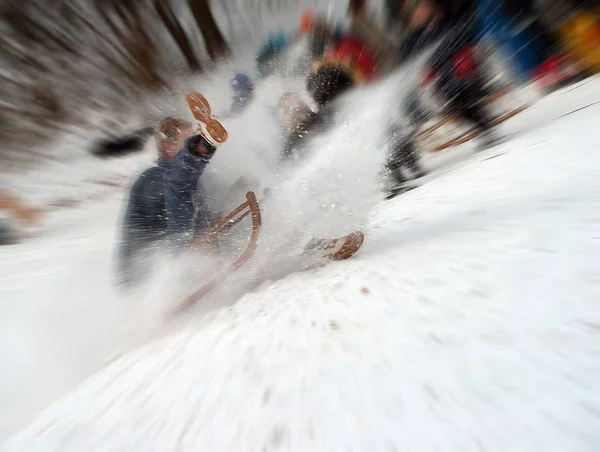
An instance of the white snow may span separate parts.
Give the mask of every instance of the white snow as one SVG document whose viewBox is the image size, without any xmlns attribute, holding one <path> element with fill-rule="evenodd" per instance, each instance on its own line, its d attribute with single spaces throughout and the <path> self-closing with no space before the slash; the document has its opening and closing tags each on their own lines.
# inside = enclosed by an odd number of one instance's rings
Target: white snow
<svg viewBox="0 0 600 452">
<path fill-rule="evenodd" d="M 349 106 L 370 104 L 316 143 L 320 150 L 282 183 L 265 216 L 265 238 L 282 246 L 296 224 L 305 234 L 332 233 L 364 224 L 366 243 L 354 259 L 300 272 L 256 273 L 280 265 L 267 243 L 242 275 L 268 280 L 240 298 L 227 286 L 179 317 L 169 315 L 169 276 L 162 277 L 144 293 L 124 299 L 113 294 L 110 265 L 124 192 L 107 188 L 104 196 L 53 217 L 54 227 L 30 242 L 1 250 L 0 351 L 2 365 L 0 426 L 5 437 L 35 421 L 4 443 L 2 451 L 183 451 L 201 450 L 395 451 L 596 451 L 600 446 L 600 265 L 600 131 L 597 127 L 600 103 L 565 116 L 561 115 L 600 100 L 600 80 L 593 79 L 553 94 L 500 127 L 512 138 L 499 147 L 475 154 L 473 143 L 429 157 L 426 164 L 435 170 L 425 185 L 386 203 L 377 203 L 375 176 L 382 158 L 373 146 L 395 101 L 385 94 L 399 80 L 392 78 L 381 85 L 348 98 Z M 271 127 L 261 141 L 259 131 L 231 122 L 230 131 L 263 146 L 275 133 Z M 102 167 L 105 174 L 125 174 L 151 160 L 151 151 L 112 168 Z M 217 167 L 232 177 L 242 170 L 224 156 Z M 281 180 L 259 165 L 252 170 L 265 172 L 274 181 Z"/>
</svg>

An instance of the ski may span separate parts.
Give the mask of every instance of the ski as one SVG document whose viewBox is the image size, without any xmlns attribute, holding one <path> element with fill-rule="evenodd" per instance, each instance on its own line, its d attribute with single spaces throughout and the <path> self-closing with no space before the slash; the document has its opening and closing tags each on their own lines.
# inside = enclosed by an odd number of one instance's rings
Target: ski
<svg viewBox="0 0 600 452">
<path fill-rule="evenodd" d="M 427 152 L 433 153 L 441 151 L 450 147 L 456 146 L 467 142 L 478 136 L 480 134 L 476 131 L 469 131 L 455 138 L 449 140 L 441 144 L 427 150 Z M 524 105 L 514 109 L 498 117 L 491 121 L 490 125 L 493 127 L 511 118 L 520 113 L 529 107 L 529 105 Z"/>
<path fill-rule="evenodd" d="M 386 200 L 390 200 L 400 195 L 419 187 L 421 185 L 404 185 L 403 183 L 403 185 L 390 189 L 384 199 Z"/>
</svg>

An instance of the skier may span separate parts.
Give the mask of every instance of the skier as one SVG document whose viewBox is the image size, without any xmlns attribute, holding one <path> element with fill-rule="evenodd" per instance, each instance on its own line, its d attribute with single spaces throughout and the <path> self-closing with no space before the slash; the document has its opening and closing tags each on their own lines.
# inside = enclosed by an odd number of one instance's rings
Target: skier
<svg viewBox="0 0 600 452">
<path fill-rule="evenodd" d="M 558 36 L 563 47 L 569 49 L 569 54 L 582 76 L 586 73 L 600 73 L 600 9 L 597 0 L 583 1 L 579 0 L 571 3 L 567 2 L 553 3 L 549 5 L 544 5 L 544 11 L 547 15 L 546 19 L 547 23 L 557 25 Z M 581 4 L 576 9 L 575 4 Z"/>
<path fill-rule="evenodd" d="M 340 64 L 335 61 L 325 60 L 315 65 L 315 70 L 307 80 L 307 91 L 311 98 L 311 102 L 304 102 L 299 99 L 287 107 L 293 110 L 288 116 L 288 135 L 283 148 L 283 157 L 287 158 L 293 156 L 295 152 L 306 140 L 323 131 L 332 123 L 335 111 L 332 103 L 341 95 L 356 85 L 360 76 L 347 65 Z"/>
<path fill-rule="evenodd" d="M 213 137 L 216 127 L 211 123 L 211 133 L 204 127 L 199 133 L 192 135 L 193 131 L 192 124 L 187 121 L 168 117 L 160 125 L 155 135 L 159 157 L 156 165 L 144 171 L 134 184 L 131 190 L 123 221 L 122 239 L 119 254 L 119 278 L 122 285 L 129 287 L 138 282 L 145 272 L 144 254 L 167 238 L 172 246 L 178 248 L 189 243 L 195 232 L 202 232 L 208 229 L 217 218 L 204 198 L 204 191 L 199 178 L 216 150 L 218 143 Z"/>
<path fill-rule="evenodd" d="M 167 218 L 167 234 L 172 245 L 179 249 L 188 245 L 197 234 L 204 232 L 212 227 L 217 218 L 217 214 L 213 209 L 202 184 L 200 177 L 221 143 L 213 139 L 210 133 L 206 131 L 202 131 L 186 139 L 184 146 L 175 156 L 172 163 L 164 175 L 165 193 L 165 203 Z"/>
<path fill-rule="evenodd" d="M 307 103 L 305 108 L 300 109 L 305 113 L 293 115 L 298 121 L 292 128 L 284 147 L 283 153 L 284 157 L 289 157 L 304 140 L 325 129 L 333 121 L 335 110 L 333 103 L 343 94 L 352 88 L 375 79 L 377 72 L 377 61 L 375 53 L 359 38 L 351 34 L 337 36 L 337 41 L 332 43 L 321 59 L 316 60 L 313 64 L 313 71 L 308 78 L 306 84 L 306 89 L 311 98 L 311 102 Z"/>
<path fill-rule="evenodd" d="M 118 256 L 118 272 L 119 282 L 125 286 L 129 286 L 138 281 L 144 272 L 143 254 L 153 245 L 157 244 L 165 237 L 166 229 L 166 212 L 164 196 L 164 176 L 171 163 L 173 158 L 183 143 L 184 139 L 192 133 L 192 124 L 184 120 L 173 118 L 165 118 L 154 132 L 158 157 L 156 164 L 142 173 L 131 188 L 128 201 L 123 220 L 122 234 Z"/>
<path fill-rule="evenodd" d="M 460 119 L 474 126 L 481 136 L 484 147 L 495 143 L 499 138 L 492 129 L 492 118 L 484 104 L 484 100 L 488 93 L 485 87 L 481 70 L 481 66 L 476 57 L 476 47 L 478 43 L 477 22 L 475 17 L 467 18 L 455 25 L 447 32 L 436 50 L 426 64 L 423 85 L 427 85 L 433 82 L 436 90 L 447 103 L 447 113 L 458 115 Z"/>
</svg>

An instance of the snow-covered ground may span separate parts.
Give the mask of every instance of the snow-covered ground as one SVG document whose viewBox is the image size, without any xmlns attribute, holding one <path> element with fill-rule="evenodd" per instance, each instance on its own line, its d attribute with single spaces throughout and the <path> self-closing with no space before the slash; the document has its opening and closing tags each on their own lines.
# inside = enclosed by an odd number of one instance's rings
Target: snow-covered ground
<svg viewBox="0 0 600 452">
<path fill-rule="evenodd" d="M 250 131 L 241 118 L 228 124 L 233 139 L 214 166 L 232 178 L 249 169 L 264 174 L 263 183 L 279 187 L 265 218 L 264 247 L 244 275 L 279 264 L 268 242 L 283 243 L 278 231 L 333 234 L 362 225 L 368 238 L 360 252 L 351 260 L 301 272 L 260 273 L 266 281 L 241 297 L 225 288 L 179 318 L 167 314 L 173 289 L 167 275 L 141 293 L 125 298 L 114 293 L 111 282 L 113 249 L 124 195 L 123 188 L 94 183 L 89 180 L 122 178 L 152 161 L 152 151 L 123 160 L 69 165 L 71 185 L 62 187 L 63 193 L 86 198 L 86 203 L 52 214 L 42 235 L 20 245 L 3 248 L 0 260 L 0 360 L 4 368 L 0 382 L 0 433 L 5 438 L 27 427 L 2 445 L 5 451 L 97 451 L 271 450 L 596 451 L 600 446 L 600 308 L 600 159 L 599 113 L 600 80 L 594 78 L 551 95 L 501 127 L 511 140 L 493 149 L 475 154 L 473 143 L 429 157 L 426 164 L 435 170 L 425 185 L 388 202 L 379 202 L 375 178 L 382 157 L 374 147 L 394 99 L 385 95 L 399 80 L 393 79 L 347 99 L 351 118 L 314 144 L 320 151 L 288 175 L 274 174 L 266 162 L 247 167 L 268 145 L 277 130 L 266 119 Z M 48 200 L 39 191 L 41 176 L 20 181 L 24 192 Z M 226 157 L 239 148 L 248 149 L 249 157 Z M 265 86 L 261 99 L 276 97 L 272 86 Z M 55 194 L 62 173 L 47 181 Z M 267 110 L 259 101 L 252 115 Z"/>
</svg>

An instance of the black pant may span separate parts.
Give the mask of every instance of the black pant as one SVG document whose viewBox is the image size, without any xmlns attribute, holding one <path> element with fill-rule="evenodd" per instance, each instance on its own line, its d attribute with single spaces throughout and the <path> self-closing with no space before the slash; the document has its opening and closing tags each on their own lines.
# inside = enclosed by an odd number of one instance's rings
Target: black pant
<svg viewBox="0 0 600 452">
<path fill-rule="evenodd" d="M 400 184 L 406 182 L 406 179 L 402 171 L 403 168 L 408 168 L 414 173 L 416 177 L 423 177 L 426 173 L 420 162 L 412 137 L 407 137 L 396 143 L 394 150 L 386 165 L 394 182 Z"/>
</svg>

